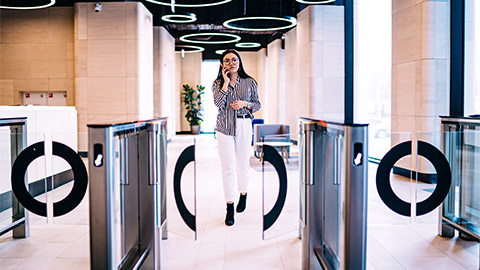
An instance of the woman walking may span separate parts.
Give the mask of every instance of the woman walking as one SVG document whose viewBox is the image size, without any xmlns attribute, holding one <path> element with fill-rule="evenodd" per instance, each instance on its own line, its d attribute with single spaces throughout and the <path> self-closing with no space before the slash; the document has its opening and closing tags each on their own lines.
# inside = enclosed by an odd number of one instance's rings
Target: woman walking
<svg viewBox="0 0 480 270">
<path fill-rule="evenodd" d="M 249 176 L 249 160 L 251 153 L 252 124 L 253 114 L 261 108 L 256 81 L 244 71 L 241 59 L 239 54 L 236 50 L 230 49 L 222 53 L 220 60 L 220 66 L 217 78 L 213 84 L 214 103 L 218 107 L 218 111 L 216 127 L 218 147 L 222 170 L 222 176 L 225 200 L 227 205 L 227 211 L 225 221 L 226 226 L 232 226 L 234 223 L 234 201 L 239 191 L 240 196 L 236 211 L 240 213 L 244 211 L 246 207 L 246 201 Z M 237 186 L 235 189 L 235 171 L 237 178 Z"/>
</svg>

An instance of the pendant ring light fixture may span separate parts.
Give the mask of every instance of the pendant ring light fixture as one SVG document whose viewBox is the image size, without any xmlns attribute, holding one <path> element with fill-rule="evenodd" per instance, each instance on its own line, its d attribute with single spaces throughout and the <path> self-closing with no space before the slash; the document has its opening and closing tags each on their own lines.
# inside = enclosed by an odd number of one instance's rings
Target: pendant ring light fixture
<svg viewBox="0 0 480 270">
<path fill-rule="evenodd" d="M 231 19 L 224 22 L 223 25 L 224 27 L 236 30 L 245 31 L 268 31 L 281 30 L 290 28 L 295 27 L 297 23 L 297 19 L 296 18 L 287 16 L 283 17 L 258 16 L 254 17 L 243 17 Z M 289 23 L 289 25 L 281 26 L 277 27 L 259 28 L 252 28 L 233 25 L 232 23 L 237 22 L 246 21 L 250 21 L 253 20 L 262 20 L 277 21 L 281 21 Z"/>
<path fill-rule="evenodd" d="M 297 0 L 295 1 L 303 4 L 323 4 L 328 3 L 335 2 L 335 0 L 316 0 L 318 1 L 312 0 Z"/>
<path fill-rule="evenodd" d="M 195 14 L 191 13 L 187 13 L 186 15 L 178 14 L 171 14 L 162 16 L 161 19 L 164 21 L 172 23 L 188 23 L 195 22 L 197 19 Z"/>
<path fill-rule="evenodd" d="M 227 50 L 224 49 L 218 49 L 220 50 L 216 50 L 215 53 L 219 55 L 220 55 L 225 51 Z"/>
<path fill-rule="evenodd" d="M 240 36 L 232 34 L 226 33 L 196 33 L 192 34 L 188 34 L 180 37 L 179 39 L 184 42 L 202 44 L 222 44 L 238 42 L 241 38 Z M 208 41 L 194 40 L 188 38 L 195 37 L 200 37 L 202 36 L 223 36 L 232 38 L 234 38 L 230 40 L 218 41 Z"/>
<path fill-rule="evenodd" d="M 203 47 L 190 45 L 177 45 L 174 47 L 178 48 L 182 48 L 182 51 L 176 51 L 176 53 L 190 53 L 201 52 L 205 50 Z M 187 49 L 193 49 L 191 50 L 184 50 L 184 48 Z"/>
<path fill-rule="evenodd" d="M 251 48 L 260 47 L 261 45 L 260 43 L 254 42 L 241 42 L 243 43 L 239 43 L 235 44 L 236 47 L 241 48 Z"/>
<path fill-rule="evenodd" d="M 50 0 L 50 3 L 48 4 L 37 6 L 23 7 L 5 6 L 0 6 L 0 9 L 33 9 L 37 9 L 46 8 L 51 6 L 55 4 L 56 2 L 56 0 Z"/>
<path fill-rule="evenodd" d="M 168 6 L 183 7 L 205 7 L 219 5 L 227 3 L 233 1 L 231 0 L 220 0 L 216 2 L 211 3 L 207 3 L 187 4 L 181 4 L 173 3 L 170 1 L 164 1 L 150 0 L 146 0 L 146 1 L 157 4 L 162 5 Z"/>
</svg>

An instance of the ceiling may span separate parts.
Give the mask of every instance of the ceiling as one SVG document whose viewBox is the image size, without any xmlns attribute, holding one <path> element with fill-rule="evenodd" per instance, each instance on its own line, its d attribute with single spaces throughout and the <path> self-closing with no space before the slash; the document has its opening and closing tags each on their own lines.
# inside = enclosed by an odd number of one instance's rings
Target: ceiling
<svg viewBox="0 0 480 270">
<path fill-rule="evenodd" d="M 203 55 L 203 59 L 218 59 L 218 55 L 214 53 L 216 50 L 234 48 L 240 51 L 257 51 L 261 48 L 265 48 L 273 40 L 281 38 L 283 34 L 292 28 L 273 30 L 252 31 L 229 29 L 222 25 L 227 20 L 235 18 L 248 17 L 270 16 L 285 18 L 291 17 L 296 18 L 296 14 L 307 6 L 305 4 L 301 4 L 293 0 L 233 0 L 223 4 L 206 7 L 181 7 L 175 6 L 174 12 L 172 12 L 172 7 L 153 3 L 148 1 L 130 1 L 126 0 L 125 2 L 141 2 L 153 15 L 153 22 L 154 26 L 163 26 L 175 39 L 177 47 L 176 50 L 182 50 L 181 45 L 189 45 L 200 46 L 204 48 Z M 250 48 L 241 48 L 235 47 L 235 43 L 217 44 L 194 44 L 181 41 L 180 37 L 188 34 L 199 33 L 213 33 L 224 33 L 237 35 L 241 37 L 240 42 L 255 42 L 260 44 L 260 47 Z M 279 28 L 286 27 L 291 23 L 284 21 L 274 21 L 262 19 L 257 19 L 240 22 L 232 22 L 231 26 L 251 28 Z M 45 5 L 49 4 L 51 0 L 0 0 L 0 6 L 22 6 Z M 180 14 L 185 15 L 189 13 L 194 13 L 197 20 L 191 23 L 173 23 L 162 20 L 163 15 Z M 231 37 L 219 36 L 206 34 L 198 37 L 189 38 L 194 41 L 206 42 L 231 40 Z M 201 4 L 217 2 L 225 0 L 175 0 L 175 4 Z M 61 0 L 56 0 L 55 6 L 73 6 L 75 2 L 97 2 L 95 1 Z M 109 2 L 123 2 L 120 0 L 97 1 L 102 3 Z M 337 0 L 334 4 L 342 6 L 344 1 Z M 171 0 L 157 0 L 155 1 L 170 3 Z M 184 50 L 191 50 L 185 47 Z"/>
</svg>

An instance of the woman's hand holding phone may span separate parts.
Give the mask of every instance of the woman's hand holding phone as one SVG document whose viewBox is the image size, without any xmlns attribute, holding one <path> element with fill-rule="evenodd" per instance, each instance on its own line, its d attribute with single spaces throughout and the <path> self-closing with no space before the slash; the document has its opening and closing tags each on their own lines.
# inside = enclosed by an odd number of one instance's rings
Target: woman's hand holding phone
<svg viewBox="0 0 480 270">
<path fill-rule="evenodd" d="M 230 73 L 227 67 L 226 69 L 225 66 L 222 71 L 223 76 L 224 80 L 226 86 L 228 86 L 228 85 L 230 82 Z"/>
</svg>

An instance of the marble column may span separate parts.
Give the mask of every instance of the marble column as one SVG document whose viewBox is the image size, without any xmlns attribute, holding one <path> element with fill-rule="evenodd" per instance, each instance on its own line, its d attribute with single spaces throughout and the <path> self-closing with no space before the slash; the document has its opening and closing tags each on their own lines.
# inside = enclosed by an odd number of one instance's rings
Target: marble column
<svg viewBox="0 0 480 270">
<path fill-rule="evenodd" d="M 307 115 L 314 114 L 323 118 L 343 121 L 344 117 L 344 6 L 319 6 L 310 6 L 301 11 L 298 15 L 298 23 L 295 36 L 297 41 L 296 45 L 296 51 L 297 55 L 296 59 L 288 56 L 286 65 L 287 69 L 286 73 L 297 72 L 297 87 L 296 92 L 298 95 L 295 106 L 297 115 Z M 295 49 L 289 45 L 288 49 Z M 296 60 L 297 64 L 290 64 Z M 298 67 L 293 71 L 292 67 Z M 287 40 L 287 44 L 292 43 Z"/>
<path fill-rule="evenodd" d="M 398 168 L 403 168 L 404 173 L 416 170 L 416 142 L 417 136 L 424 141 L 428 141 L 438 146 L 440 139 L 440 120 L 439 115 L 448 115 L 449 93 L 449 31 L 450 27 L 449 14 L 449 1 L 435 1 L 419 0 L 415 1 L 393 0 L 392 5 L 392 114 L 391 122 L 392 138 L 392 146 L 407 139 L 407 135 L 400 136 L 398 132 L 411 133 L 413 143 L 412 158 L 397 163 Z M 431 164 L 422 158 L 418 166 L 418 171 L 428 176 L 435 172 Z"/>
<path fill-rule="evenodd" d="M 78 126 L 79 132 L 87 132 L 86 124 L 122 122 L 153 118 L 153 33 L 152 14 L 139 2 L 103 2 L 102 12 L 94 12 L 95 3 L 75 3 L 74 10 L 74 48 L 75 70 L 74 74 L 75 96 L 75 102 L 78 112 Z M 79 141 L 79 151 L 85 151 L 87 146 L 85 142 Z"/>
</svg>

